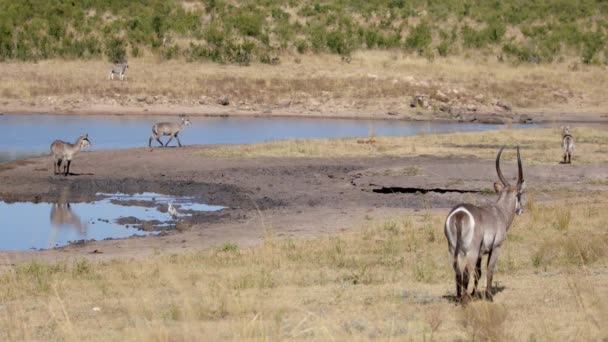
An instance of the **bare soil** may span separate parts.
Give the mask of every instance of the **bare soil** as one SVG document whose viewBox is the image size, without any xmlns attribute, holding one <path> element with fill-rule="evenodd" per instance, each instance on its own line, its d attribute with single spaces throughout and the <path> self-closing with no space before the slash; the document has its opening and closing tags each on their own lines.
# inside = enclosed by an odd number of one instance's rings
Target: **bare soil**
<svg viewBox="0 0 608 342">
<path fill-rule="evenodd" d="M 50 250 L 25 252 L 0 252 L 0 259 L 9 264 L 34 258 L 54 260 L 86 255 L 96 258 L 143 255 L 159 250 L 176 250 L 206 247 L 226 242 L 234 242 L 244 246 L 255 244 L 269 230 L 279 236 L 306 236 L 352 229 L 365 219 L 380 218 L 423 210 L 444 211 L 461 201 L 494 201 L 491 183 L 495 181 L 494 161 L 470 156 L 437 157 L 433 156 L 358 158 L 204 158 L 196 153 L 206 146 L 190 146 L 182 148 L 145 148 L 84 152 L 72 162 L 73 176 L 54 176 L 50 156 L 0 163 L 0 199 L 7 202 L 24 201 L 91 201 L 98 198 L 97 193 L 123 193 L 156 192 L 165 194 L 193 196 L 202 203 L 227 206 L 225 210 L 197 214 L 183 219 L 174 230 L 162 235 L 113 240 L 93 241 Z M 540 190 L 539 201 L 550 200 L 550 191 L 606 190 L 607 185 L 586 183 L 584 179 L 608 177 L 607 164 L 564 165 L 563 164 L 523 166 L 528 187 Z M 503 172 L 510 178 L 516 174 L 515 162 L 504 160 Z"/>
</svg>

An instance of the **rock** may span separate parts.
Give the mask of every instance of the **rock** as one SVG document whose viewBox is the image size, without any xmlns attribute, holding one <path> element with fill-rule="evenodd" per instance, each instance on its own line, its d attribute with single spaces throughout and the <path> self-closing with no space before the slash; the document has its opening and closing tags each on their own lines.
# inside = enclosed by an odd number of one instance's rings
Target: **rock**
<svg viewBox="0 0 608 342">
<path fill-rule="evenodd" d="M 227 96 L 223 96 L 217 99 L 217 103 L 224 106 L 228 106 L 230 102 L 228 97 Z"/>
<path fill-rule="evenodd" d="M 466 110 L 470 112 L 474 112 L 477 111 L 477 106 L 473 104 L 467 104 L 465 107 Z"/>
<path fill-rule="evenodd" d="M 394 110 L 391 110 L 387 112 L 387 114 L 392 116 L 399 115 L 399 112 Z"/>
<path fill-rule="evenodd" d="M 452 109 L 450 105 L 444 103 L 439 106 L 439 110 L 443 112 L 451 112 L 451 108 Z"/>
<path fill-rule="evenodd" d="M 522 124 L 532 123 L 533 120 L 529 115 L 525 114 L 521 114 L 518 121 L 521 125 Z"/>
<path fill-rule="evenodd" d="M 144 102 L 146 100 L 146 96 L 144 95 L 140 95 L 142 96 L 137 96 L 136 98 L 137 102 Z"/>
<path fill-rule="evenodd" d="M 288 107 L 290 106 L 292 102 L 291 99 L 282 99 L 278 101 L 276 106 L 279 108 L 283 108 Z"/>
<path fill-rule="evenodd" d="M 429 106 L 428 97 L 429 96 L 423 95 L 415 95 L 410 103 L 410 107 L 414 108 L 419 107 L 427 108 Z"/>
<path fill-rule="evenodd" d="M 437 90 L 433 96 L 433 98 L 437 100 L 437 101 L 444 102 L 444 103 L 449 101 L 449 97 L 440 90 Z"/>
<path fill-rule="evenodd" d="M 483 101 L 485 98 L 483 94 L 478 94 L 474 96 L 474 99 L 479 102 L 483 102 Z"/>
<path fill-rule="evenodd" d="M 478 115 L 475 117 L 477 122 L 487 124 L 505 124 L 505 119 L 497 116 L 490 116 L 486 115 L 480 116 L 482 115 Z"/>
<path fill-rule="evenodd" d="M 145 102 L 148 104 L 153 104 L 155 102 L 155 98 L 151 96 L 147 96 L 145 99 Z"/>
<path fill-rule="evenodd" d="M 209 103 L 209 98 L 205 96 L 200 96 L 198 102 L 200 105 L 204 105 Z"/>
<path fill-rule="evenodd" d="M 511 111 L 512 110 L 512 106 L 510 103 L 503 100 L 498 100 L 495 105 L 507 111 Z"/>
</svg>

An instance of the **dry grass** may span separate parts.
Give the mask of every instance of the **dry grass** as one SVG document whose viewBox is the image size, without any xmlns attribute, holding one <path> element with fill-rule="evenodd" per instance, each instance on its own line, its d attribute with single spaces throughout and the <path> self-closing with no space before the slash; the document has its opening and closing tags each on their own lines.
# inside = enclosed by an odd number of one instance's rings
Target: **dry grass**
<svg viewBox="0 0 608 342">
<path fill-rule="evenodd" d="M 504 144 L 513 146 L 519 144 L 522 149 L 523 158 L 530 164 L 559 162 L 562 158 L 561 141 L 561 134 L 558 128 L 529 128 L 525 129 L 505 129 L 494 131 L 440 134 L 422 134 L 404 137 L 375 137 L 375 144 L 360 144 L 357 138 L 329 139 L 304 139 L 286 140 L 245 145 L 226 145 L 208 148 L 203 148 L 196 152 L 196 155 L 216 157 L 325 157 L 354 156 L 376 156 L 393 155 L 398 156 L 437 155 L 441 156 L 470 154 L 486 158 L 494 158 L 498 148 Z M 576 147 L 573 157 L 573 163 L 595 163 L 608 162 L 608 154 L 602 152 L 608 149 L 608 131 L 581 126 L 571 130 L 576 140 Z"/>
<path fill-rule="evenodd" d="M 308 239 L 277 239 L 269 229 L 261 244 L 245 249 L 228 242 L 213 249 L 172 254 L 161 253 L 145 258 L 91 262 L 84 259 L 53 264 L 35 262 L 19 265 L 0 276 L 0 338 L 4 340 L 116 340 L 167 341 L 238 339 L 251 340 L 305 339 L 318 340 L 444 340 L 448 339 L 485 340 L 596 340 L 608 337 L 601 325 L 608 313 L 606 268 L 608 264 L 607 200 L 603 193 L 590 197 L 579 194 L 573 198 L 547 203 L 529 203 L 527 213 L 517 218 L 503 247 L 495 279 L 500 290 L 493 303 L 477 302 L 463 310 L 449 300 L 454 291 L 452 270 L 448 264 L 442 226 L 445 213 L 426 212 L 378 221 L 369 220 L 347 232 Z M 556 228 L 554 215 L 568 206 L 572 217 L 567 230 Z"/>
<path fill-rule="evenodd" d="M 408 111 L 409 97 L 415 94 L 433 95 L 438 89 L 448 94 L 456 101 L 489 106 L 494 99 L 507 99 L 518 108 L 539 109 L 558 112 L 603 112 L 606 102 L 602 91 L 608 84 L 598 67 L 587 66 L 578 71 L 568 71 L 566 63 L 537 66 L 514 66 L 502 63 L 466 60 L 457 58 L 443 59 L 431 62 L 421 58 L 405 57 L 396 52 L 362 52 L 355 55 L 351 64 L 342 63 L 337 56 L 304 56 L 301 63 L 296 63 L 292 57 L 285 56 L 279 66 L 261 64 L 245 67 L 175 61 L 159 63 L 151 57 L 131 60 L 128 72 L 128 82 L 107 81 L 108 63 L 100 61 L 41 61 L 37 63 L 0 63 L 0 97 L 9 100 L 22 100 L 36 104 L 61 106 L 64 101 L 78 101 L 82 104 L 99 103 L 130 105 L 137 103 L 135 97 L 139 95 L 164 96 L 167 104 L 197 105 L 201 95 L 215 98 L 225 95 L 241 106 L 260 109 L 282 103 L 314 110 L 369 111 L 393 110 Z M 567 94 L 566 100 L 558 94 Z"/>
</svg>

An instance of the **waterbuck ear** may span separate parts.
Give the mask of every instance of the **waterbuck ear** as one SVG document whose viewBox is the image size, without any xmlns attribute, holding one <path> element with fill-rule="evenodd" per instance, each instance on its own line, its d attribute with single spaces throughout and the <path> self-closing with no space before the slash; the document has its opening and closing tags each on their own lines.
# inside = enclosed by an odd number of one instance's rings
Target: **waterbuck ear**
<svg viewBox="0 0 608 342">
<path fill-rule="evenodd" d="M 494 189 L 496 193 L 500 193 L 504 188 L 504 185 L 502 183 L 496 182 L 494 184 Z"/>
</svg>

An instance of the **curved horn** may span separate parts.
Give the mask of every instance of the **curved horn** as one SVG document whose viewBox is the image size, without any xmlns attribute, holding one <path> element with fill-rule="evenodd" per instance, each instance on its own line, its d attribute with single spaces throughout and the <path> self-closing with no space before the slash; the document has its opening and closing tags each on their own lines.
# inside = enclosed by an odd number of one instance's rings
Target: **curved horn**
<svg viewBox="0 0 608 342">
<path fill-rule="evenodd" d="M 502 173 L 500 169 L 500 158 L 505 146 L 503 145 L 500 150 L 497 156 L 496 161 L 496 168 L 497 174 L 500 180 L 504 186 L 508 186 L 509 184 L 507 180 Z"/>
<path fill-rule="evenodd" d="M 520 149 L 518 144 L 517 149 L 517 153 L 518 171 L 518 176 L 517 185 L 520 186 L 523 182 L 523 172 L 521 159 L 520 154 Z"/>
</svg>

